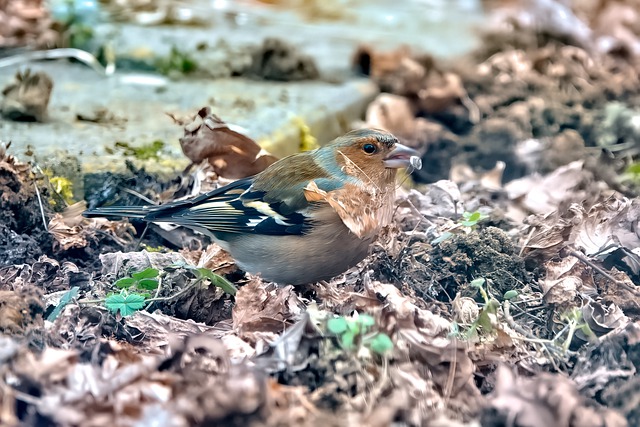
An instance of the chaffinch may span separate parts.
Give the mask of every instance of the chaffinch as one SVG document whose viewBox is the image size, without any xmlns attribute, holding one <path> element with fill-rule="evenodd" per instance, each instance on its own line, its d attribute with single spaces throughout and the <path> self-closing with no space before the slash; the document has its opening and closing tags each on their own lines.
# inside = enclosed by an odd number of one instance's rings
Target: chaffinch
<svg viewBox="0 0 640 427">
<path fill-rule="evenodd" d="M 111 216 L 139 218 L 149 222 L 166 222 L 181 225 L 208 235 L 235 259 L 239 267 L 248 272 L 261 275 L 264 279 L 284 284 L 304 284 L 329 279 L 345 271 L 365 258 L 380 229 L 390 221 L 393 212 L 396 169 L 410 166 L 412 156 L 419 155 L 416 151 L 400 144 L 392 134 L 382 130 L 360 129 L 349 133 L 316 150 L 292 155 L 278 161 L 253 177 L 245 178 L 192 199 L 158 206 L 124 207 L 104 207 L 86 211 L 84 216 Z"/>
</svg>

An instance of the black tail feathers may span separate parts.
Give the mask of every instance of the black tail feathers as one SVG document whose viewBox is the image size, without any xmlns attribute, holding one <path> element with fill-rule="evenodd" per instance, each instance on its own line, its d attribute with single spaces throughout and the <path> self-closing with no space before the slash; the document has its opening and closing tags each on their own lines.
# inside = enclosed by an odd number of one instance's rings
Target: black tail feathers
<svg viewBox="0 0 640 427">
<path fill-rule="evenodd" d="M 82 215 L 87 218 L 98 217 L 118 217 L 137 218 L 144 219 L 150 213 L 153 208 L 158 208 L 155 206 L 111 206 L 109 207 L 102 207 L 84 211 Z"/>
</svg>

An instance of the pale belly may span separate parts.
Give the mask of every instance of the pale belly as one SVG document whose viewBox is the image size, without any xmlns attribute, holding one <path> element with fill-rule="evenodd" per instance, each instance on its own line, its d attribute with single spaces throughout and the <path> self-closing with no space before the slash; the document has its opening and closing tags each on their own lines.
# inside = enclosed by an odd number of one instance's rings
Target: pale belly
<svg viewBox="0 0 640 427">
<path fill-rule="evenodd" d="M 241 236 L 225 235 L 221 246 L 227 250 L 242 269 L 253 274 L 259 274 L 263 279 L 284 285 L 289 284 L 296 285 L 312 283 L 333 278 L 359 263 L 368 255 L 370 245 L 376 237 L 360 239 L 343 226 L 338 228 L 332 226 L 330 234 L 324 230 L 315 231 L 305 236 L 275 236 L 261 235 Z"/>
</svg>

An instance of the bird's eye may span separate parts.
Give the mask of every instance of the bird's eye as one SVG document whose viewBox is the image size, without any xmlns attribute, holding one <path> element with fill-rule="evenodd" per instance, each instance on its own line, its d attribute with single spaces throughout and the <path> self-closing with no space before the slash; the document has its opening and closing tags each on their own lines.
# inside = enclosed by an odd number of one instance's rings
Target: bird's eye
<svg viewBox="0 0 640 427">
<path fill-rule="evenodd" d="M 362 148 L 364 152 L 368 154 L 372 154 L 376 152 L 377 151 L 377 147 L 373 144 L 367 143 L 368 144 L 364 144 Z"/>
</svg>

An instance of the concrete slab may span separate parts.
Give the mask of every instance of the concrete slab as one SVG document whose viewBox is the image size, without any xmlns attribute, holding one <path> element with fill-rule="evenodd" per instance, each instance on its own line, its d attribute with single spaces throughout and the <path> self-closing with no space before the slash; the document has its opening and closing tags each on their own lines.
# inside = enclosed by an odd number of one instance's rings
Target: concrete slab
<svg viewBox="0 0 640 427">
<path fill-rule="evenodd" d="M 248 135 L 262 142 L 264 147 L 278 157 L 293 153 L 297 148 L 294 141 L 299 140 L 299 128 L 294 124 L 296 116 L 309 125 L 313 134 L 321 141 L 326 141 L 345 131 L 351 121 L 360 118 L 367 103 L 378 91 L 367 79 L 357 79 L 338 84 L 319 82 L 268 83 L 236 78 L 231 79 L 170 81 L 163 77 L 124 72 L 108 77 L 101 76 L 84 66 L 62 62 L 32 64 L 32 70 L 43 70 L 53 77 L 55 84 L 49 108 L 50 116 L 46 123 L 28 123 L 0 120 L 0 140 L 12 141 L 17 152 L 25 151 L 31 146 L 38 155 L 65 149 L 82 157 L 89 166 L 104 167 L 112 160 L 105 149 L 111 148 L 118 141 L 134 145 L 146 144 L 156 140 L 164 141 L 168 147 L 166 155 L 181 157 L 178 139 L 184 132 L 165 114 L 194 115 L 200 107 L 211 105 L 214 112 L 228 122 L 244 127 Z M 89 115 L 99 108 L 105 108 L 115 118 L 103 124 L 77 120 L 77 114 Z M 0 79 L 0 85 L 6 84 L 17 69 L 5 68 Z"/>
<path fill-rule="evenodd" d="M 298 150 L 299 132 L 296 117 L 306 123 L 320 142 L 325 142 L 344 132 L 352 121 L 362 118 L 367 104 L 376 94 L 377 88 L 366 79 L 355 79 L 349 75 L 350 57 L 359 43 L 364 42 L 383 48 L 392 48 L 404 43 L 444 58 L 462 54 L 475 46 L 473 27 L 481 19 L 476 0 L 440 1 L 419 0 L 404 2 L 389 1 L 375 2 L 346 1 L 354 7 L 341 20 L 305 22 L 296 11 L 256 6 L 256 2 L 209 1 L 191 0 L 194 9 L 208 25 L 204 27 L 176 26 L 148 26 L 104 22 L 93 25 L 96 45 L 108 43 L 113 47 L 120 62 L 148 60 L 167 54 L 173 45 L 190 52 L 203 42 L 213 47 L 221 39 L 233 47 L 260 43 L 267 37 L 279 37 L 291 43 L 315 59 L 322 74 L 340 82 L 313 81 L 280 83 L 233 78 L 215 79 L 195 79 L 188 76 L 174 82 L 156 74 L 143 74 L 120 67 L 112 77 L 101 76 L 85 66 L 64 61 L 28 63 L 32 69 L 46 71 L 54 81 L 49 120 L 45 123 L 18 123 L 0 119 L 0 140 L 13 141 L 14 153 L 26 152 L 31 145 L 41 158 L 62 149 L 79 156 L 85 169 L 121 169 L 123 164 L 121 156 L 108 154 L 106 150 L 118 141 L 134 145 L 160 140 L 168 144 L 164 155 L 175 160 L 175 167 L 186 165 L 177 142 L 183 130 L 164 114 L 190 115 L 208 104 L 224 120 L 244 127 L 248 134 L 277 156 L 284 156 Z M 102 124 L 77 120 L 77 114 L 90 114 L 100 108 L 106 109 L 115 119 Z M 4 87 L 23 66 L 0 68 L 0 87 Z M 157 165 L 166 170 L 167 165 Z"/>
</svg>

